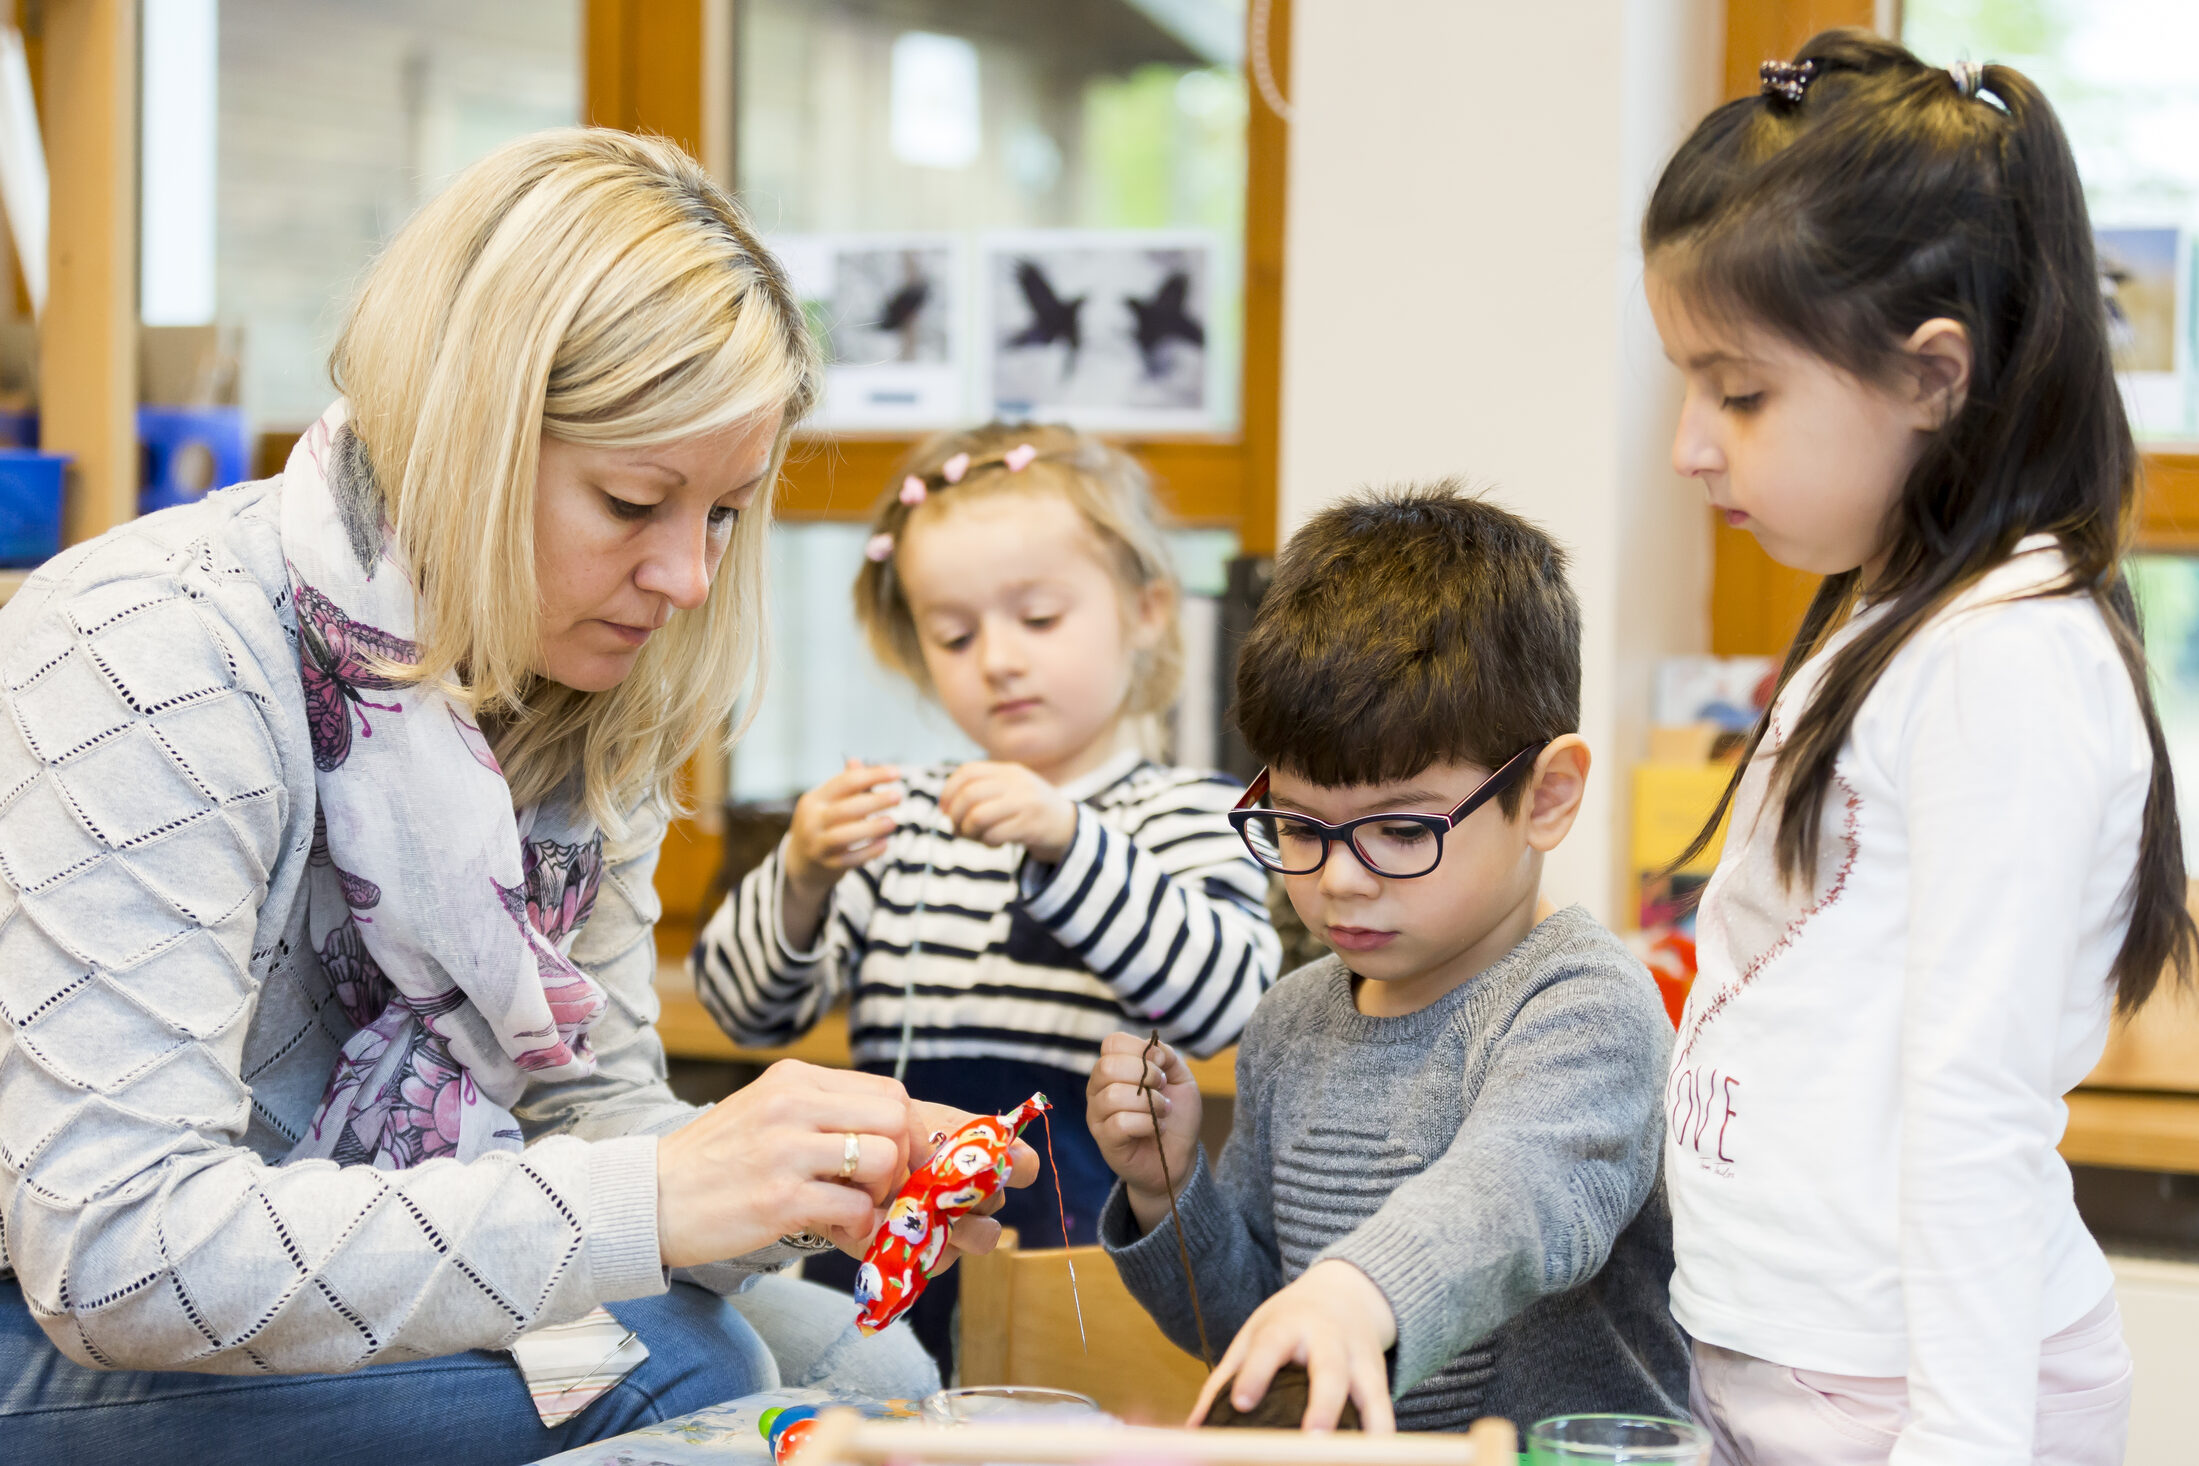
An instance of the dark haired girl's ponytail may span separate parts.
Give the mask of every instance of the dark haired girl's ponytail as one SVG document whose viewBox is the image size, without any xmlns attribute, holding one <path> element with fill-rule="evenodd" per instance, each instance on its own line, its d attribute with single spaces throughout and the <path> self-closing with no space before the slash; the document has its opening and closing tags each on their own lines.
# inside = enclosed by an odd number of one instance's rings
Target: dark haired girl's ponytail
<svg viewBox="0 0 2199 1466">
<path fill-rule="evenodd" d="M 2199 936 L 2189 912 L 2173 774 L 2149 683 L 2135 602 L 2119 566 L 2130 539 L 2140 462 L 2114 376 L 2090 224 L 2073 155 L 2049 103 L 2022 73 L 1992 65 L 1967 78 L 1926 66 L 1898 44 L 1856 29 L 1816 36 L 1796 54 L 1813 76 L 1798 102 L 1775 95 L 1727 103 L 1696 129 L 1661 177 L 1644 220 L 1644 254 L 1713 311 L 1760 325 L 1865 380 L 1885 380 L 1899 344 L 1927 319 L 1960 321 L 1973 345 L 1972 382 L 1961 406 L 1922 452 L 1889 519 L 1885 569 L 1868 592 L 1885 610 L 1834 655 L 1774 763 L 1777 862 L 1787 878 L 1812 882 L 1825 801 L 1854 718 L 1885 669 L 1913 635 L 2034 533 L 2056 536 L 2068 563 L 2067 579 L 2043 594 L 2090 595 L 2098 606 L 2130 676 L 2154 758 L 2124 940 L 2110 970 L 2120 1009 L 2142 1005 L 2165 972 L 2189 981 Z M 1861 587 L 1853 571 L 1825 580 L 1781 669 L 1780 689 L 1849 616 Z M 1708 844 L 1741 779 L 1739 770 L 1689 857 Z M 1765 731 L 1760 723 L 1741 764 L 1746 770 Z"/>
</svg>

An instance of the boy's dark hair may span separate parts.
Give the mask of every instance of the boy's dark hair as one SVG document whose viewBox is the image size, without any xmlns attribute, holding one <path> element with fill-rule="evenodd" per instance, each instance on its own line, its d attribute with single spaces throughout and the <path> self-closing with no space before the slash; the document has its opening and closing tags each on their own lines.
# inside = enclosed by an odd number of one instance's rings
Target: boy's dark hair
<svg viewBox="0 0 2199 1466">
<path fill-rule="evenodd" d="M 1239 655 L 1235 716 L 1248 748 L 1262 761 L 1323 786 L 1368 785 L 1408 778 L 1437 762 L 1466 762 L 1493 770 L 1528 745 L 1578 730 L 1580 701 L 1580 610 L 1567 580 L 1565 553 L 1541 529 L 1446 480 L 1435 484 L 1354 494 L 1313 517 L 1290 538 Z M 1528 785 L 1517 781 L 1499 798 L 1506 815 L 1518 813 Z"/>
<path fill-rule="evenodd" d="M 1641 231 L 1648 265 L 1709 321 L 1765 329 L 1868 382 L 1890 378 L 1903 340 L 1928 319 L 1951 318 L 1967 329 L 1975 357 L 1964 402 L 1925 446 L 1890 514 L 1884 571 L 1867 590 L 1885 612 L 1837 652 L 1774 763 L 1777 856 L 1783 875 L 1813 879 L 1819 828 L 1837 757 L 1864 698 L 1913 633 L 2036 532 L 2058 537 L 2069 577 L 2046 593 L 2088 597 L 2098 605 L 2129 672 L 2152 749 L 2152 769 L 2126 935 L 2112 969 L 2121 1009 L 2137 1009 L 2165 970 L 2189 976 L 2195 949 L 2170 759 L 2150 688 L 2134 598 L 2119 566 L 2130 537 L 2140 461 L 2115 378 L 2093 237 L 2072 150 L 2046 97 L 2021 72 L 1994 64 L 1957 74 L 1927 65 L 1900 45 L 1860 30 L 1832 30 L 1809 40 L 1793 58 L 1800 83 L 1726 103 L 1697 126 L 1661 175 Z M 1826 577 L 1784 662 L 1781 685 L 1846 621 L 1862 589 L 1859 570 Z M 1689 855 L 1708 844 L 1740 779 L 1740 771 Z"/>
</svg>

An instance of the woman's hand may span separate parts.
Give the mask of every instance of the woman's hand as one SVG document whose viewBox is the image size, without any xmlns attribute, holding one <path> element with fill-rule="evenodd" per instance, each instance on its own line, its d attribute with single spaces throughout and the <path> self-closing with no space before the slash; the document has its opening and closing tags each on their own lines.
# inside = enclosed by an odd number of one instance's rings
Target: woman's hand
<svg viewBox="0 0 2199 1466">
<path fill-rule="evenodd" d="M 658 1224 L 661 1262 L 667 1267 L 690 1266 L 754 1252 L 789 1234 L 807 1231 L 828 1237 L 843 1250 L 860 1257 L 884 1215 L 882 1210 L 912 1170 L 930 1158 L 939 1135 L 951 1133 L 974 1116 L 949 1107 L 909 1100 L 902 1086 L 890 1078 L 782 1060 L 750 1084 L 658 1142 Z M 953 1227 L 948 1256 L 990 1252 L 1001 1230 L 991 1216 L 1005 1200 L 1004 1190 L 996 1193 Z M 1007 1186 L 1028 1187 L 1038 1175 L 1038 1157 L 1028 1143 L 1013 1142 Z M 852 1177 L 840 1178 L 849 1133 L 855 1135 L 860 1157 Z"/>
<path fill-rule="evenodd" d="M 961 764 L 948 779 L 940 794 L 939 807 L 957 834 L 994 847 L 1018 842 L 1041 864 L 1058 864 L 1076 835 L 1077 804 L 1024 765 L 1006 762 L 979 761 Z"/>
<path fill-rule="evenodd" d="M 1142 1231 L 1149 1232 L 1168 1218 L 1173 1193 L 1179 1195 L 1191 1176 L 1199 1139 L 1203 1100 L 1182 1057 L 1166 1044 L 1155 1047 L 1151 1061 L 1145 1057 L 1149 1042 L 1131 1033 L 1118 1032 L 1107 1035 L 1087 1086 L 1088 1126 L 1110 1168 L 1125 1181 L 1127 1199 Z M 1158 1141 L 1142 1084 L 1151 1085 L 1153 1105 L 1161 1117 Z"/>
<path fill-rule="evenodd" d="M 889 813 L 903 798 L 898 769 L 889 765 L 866 765 L 850 757 L 843 770 L 802 795 L 795 807 L 786 843 L 782 921 L 788 940 L 798 949 L 813 943 L 829 894 L 842 874 L 881 854 L 896 822 Z"/>
<path fill-rule="evenodd" d="M 782 1060 L 754 1081 L 658 1142 L 658 1226 L 661 1261 L 668 1267 L 696 1265 L 754 1252 L 793 1232 L 812 1231 L 859 1250 L 877 1224 L 881 1208 L 906 1177 L 914 1121 L 905 1089 L 891 1078 Z M 855 1135 L 860 1155 L 852 1177 L 840 1179 L 848 1133 Z"/>
<path fill-rule="evenodd" d="M 1188 1423 L 1200 1423 L 1224 1386 L 1234 1380 L 1232 1403 L 1240 1412 L 1254 1409 L 1264 1397 L 1277 1370 L 1286 1363 L 1300 1363 L 1308 1373 L 1308 1397 L 1302 1427 L 1315 1431 L 1334 1430 L 1346 1398 L 1356 1403 L 1364 1431 L 1385 1434 L 1395 1429 L 1385 1355 L 1397 1337 L 1394 1312 L 1378 1287 L 1354 1265 L 1338 1258 L 1319 1262 L 1260 1306 L 1245 1323 L 1206 1382 Z"/>
</svg>

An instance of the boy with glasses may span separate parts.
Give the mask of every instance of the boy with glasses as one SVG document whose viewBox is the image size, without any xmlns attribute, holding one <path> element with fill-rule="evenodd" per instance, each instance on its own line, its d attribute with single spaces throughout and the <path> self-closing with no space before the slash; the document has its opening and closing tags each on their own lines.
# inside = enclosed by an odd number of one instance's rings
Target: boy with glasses
<svg viewBox="0 0 2199 1466">
<path fill-rule="evenodd" d="M 1209 1380 L 1194 1418 L 1227 1386 L 1238 1410 L 1255 1407 L 1280 1365 L 1300 1363 L 1310 1375 L 1306 1426 L 1332 1427 L 1348 1396 L 1369 1429 L 1457 1430 L 1490 1413 L 1521 1423 L 1578 1410 L 1684 1415 L 1688 1356 L 1667 1306 L 1671 1229 L 1658 1177 L 1670 1028 L 1647 972 L 1581 907 L 1555 911 L 1540 895 L 1541 866 L 1579 814 L 1590 758 L 1578 729 L 1580 619 L 1560 548 L 1531 524 L 1448 485 L 1353 497 L 1310 520 L 1290 541 L 1240 656 L 1237 717 L 1249 746 L 1269 764 L 1230 819 L 1257 860 L 1282 877 L 1298 915 L 1336 954 L 1285 977 L 1262 1000 L 1240 1045 L 1233 1132 L 1212 1170 L 1198 1144 L 1201 1098 L 1180 1056 L 1128 1033 L 1110 1036 L 1088 1086 L 1089 1126 L 1119 1179 L 1099 1228 L 1125 1282 L 1179 1345 L 1199 1338 L 1169 1216 L 1173 1189 L 1208 1330 L 1232 1341 Z"/>
</svg>

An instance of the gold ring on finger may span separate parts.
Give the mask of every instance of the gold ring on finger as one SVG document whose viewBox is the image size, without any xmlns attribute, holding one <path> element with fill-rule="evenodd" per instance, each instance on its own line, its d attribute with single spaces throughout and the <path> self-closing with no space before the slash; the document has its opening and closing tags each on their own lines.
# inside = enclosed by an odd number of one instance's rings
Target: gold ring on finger
<svg viewBox="0 0 2199 1466">
<path fill-rule="evenodd" d="M 852 1179 L 858 1170 L 861 1159 L 860 1137 L 854 1132 L 844 1132 L 843 1137 L 843 1149 L 838 1178 L 843 1181 Z"/>
</svg>

